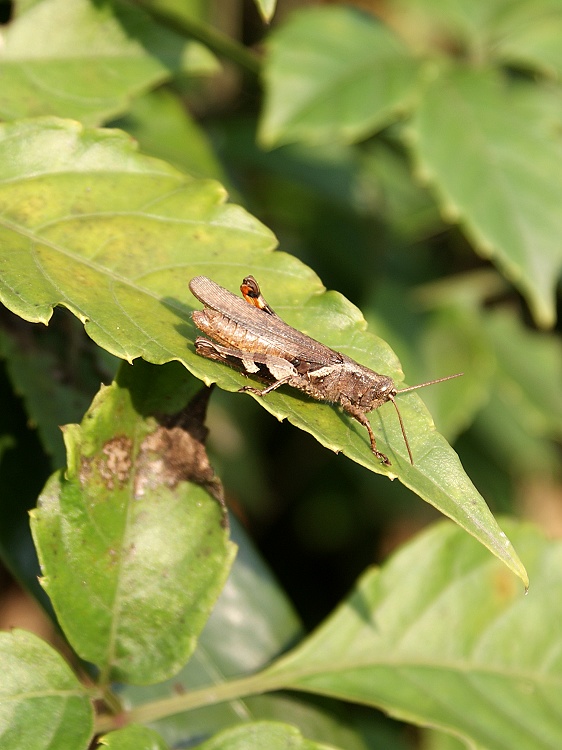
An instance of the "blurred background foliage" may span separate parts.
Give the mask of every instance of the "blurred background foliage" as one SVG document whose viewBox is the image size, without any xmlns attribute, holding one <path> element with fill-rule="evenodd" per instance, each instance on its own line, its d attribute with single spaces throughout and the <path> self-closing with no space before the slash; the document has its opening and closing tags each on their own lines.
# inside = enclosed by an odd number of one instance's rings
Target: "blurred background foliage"
<svg viewBox="0 0 562 750">
<path fill-rule="evenodd" d="M 561 144 L 562 4 L 557 2 L 395 0 L 349 3 L 279 2 L 271 25 L 265 24 L 254 2 L 143 0 L 137 3 L 114 3 L 119 13 L 141 8 L 169 34 L 191 34 L 201 46 L 191 69 L 165 60 L 154 33 L 154 63 L 98 111 L 68 112 L 59 101 L 55 112 L 18 110 L 17 117 L 51 113 L 128 131 L 144 151 L 196 176 L 220 179 L 237 201 L 274 231 L 282 248 L 312 266 L 327 288 L 339 290 L 362 310 L 371 329 L 392 345 L 410 384 L 464 369 L 464 396 L 451 402 L 444 388 L 422 393 L 438 427 L 455 446 L 468 473 L 495 513 L 511 513 L 537 521 L 553 535 L 562 532 L 562 366 L 559 313 L 560 233 L 562 194 Z M 229 506 L 248 529 L 309 628 L 319 622 L 348 591 L 358 575 L 438 515 L 406 489 L 325 450 L 309 435 L 274 420 L 250 399 L 216 391 L 208 417 L 212 462 L 225 486 Z M 2 355 L 0 428 L 1 544 L 7 568 L 40 595 L 33 578 L 38 574 L 26 517 L 50 472 L 66 462 L 58 424 L 80 421 L 100 382 L 111 381 L 118 362 L 98 349 L 68 312 L 57 312 L 48 331 L 1 312 L 0 351 Z M 26 15 L 45 6 L 52 25 L 62 24 L 62 6 L 53 0 L 0 3 L 1 20 L 11 29 L 0 70 L 18 58 L 18 46 L 32 37 L 24 27 Z M 380 36 L 385 59 L 371 58 L 372 100 L 367 102 L 359 84 L 366 73 L 348 68 L 356 58 L 357 34 Z M 0 626 L 14 625 L 13 584 L 5 571 Z M 349 74 L 318 95 L 330 60 Z M 0 99 L 2 118 L 10 119 L 12 92 L 7 85 Z"/>
</svg>

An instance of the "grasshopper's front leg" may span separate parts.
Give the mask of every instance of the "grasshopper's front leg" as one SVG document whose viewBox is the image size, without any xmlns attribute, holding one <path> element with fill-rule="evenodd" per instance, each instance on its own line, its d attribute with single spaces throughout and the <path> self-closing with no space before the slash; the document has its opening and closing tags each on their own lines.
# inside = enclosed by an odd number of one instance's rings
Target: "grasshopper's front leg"
<svg viewBox="0 0 562 750">
<path fill-rule="evenodd" d="M 369 421 L 365 413 L 358 407 L 346 399 L 340 399 L 341 405 L 344 411 L 361 424 L 367 429 L 369 435 L 371 450 L 374 455 L 381 460 L 384 465 L 391 466 L 391 462 L 388 457 L 377 449 L 375 436 Z"/>
</svg>

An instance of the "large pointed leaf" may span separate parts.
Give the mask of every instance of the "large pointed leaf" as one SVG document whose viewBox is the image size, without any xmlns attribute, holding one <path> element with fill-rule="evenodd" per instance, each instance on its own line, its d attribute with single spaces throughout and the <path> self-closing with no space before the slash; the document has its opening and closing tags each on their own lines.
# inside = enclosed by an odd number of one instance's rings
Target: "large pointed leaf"
<svg viewBox="0 0 562 750">
<path fill-rule="evenodd" d="M 150 414 L 169 411 L 171 383 L 177 389 L 173 399 L 195 392 L 200 385 L 177 364 L 157 369 L 142 362 L 123 371 L 115 384 L 100 391 L 81 425 L 66 426 L 65 437 L 68 454 L 68 472 L 54 475 L 48 483 L 32 516 L 32 529 L 44 577 L 42 583 L 50 597 L 63 630 L 79 656 L 100 666 L 103 680 L 109 678 L 140 683 L 155 682 L 175 674 L 192 654 L 198 637 L 223 586 L 235 552 L 228 538 L 223 509 L 202 487 L 185 480 L 208 481 L 211 475 L 190 432 L 160 424 Z"/>
<path fill-rule="evenodd" d="M 50 646 L 32 634 L 20 629 L 9 633 L 0 633 L 0 662 L 2 669 L 2 677 L 0 681 L 0 747 L 4 750 L 22 750 L 26 748 L 41 750 L 86 750 L 90 742 L 93 726 L 93 708 L 88 694 L 61 656 Z"/>
<path fill-rule="evenodd" d="M 319 278 L 298 260 L 283 253 L 272 253 L 275 237 L 262 225 L 238 206 L 225 204 L 225 192 L 216 182 L 190 179 L 163 163 L 136 154 L 129 140 L 117 132 L 82 131 L 76 124 L 50 120 L 9 126 L 0 131 L 0 271 L 0 297 L 9 308 L 28 320 L 48 322 L 54 304 L 64 305 L 84 321 L 87 332 L 99 345 L 128 361 L 139 356 L 157 364 L 178 358 L 198 377 L 235 392 L 248 381 L 229 367 L 197 357 L 191 345 L 197 333 L 189 313 L 199 305 L 187 289 L 190 278 L 202 273 L 234 291 L 244 276 L 253 272 L 275 310 L 296 327 L 379 372 L 400 380 L 403 376 L 395 356 L 383 341 L 365 332 L 366 323 L 358 310 L 336 292 L 324 294 Z M 372 471 L 400 477 L 401 481 L 473 534 L 526 582 L 524 569 L 450 447 L 434 429 L 429 414 L 416 394 L 407 394 L 399 400 L 416 465 L 410 465 L 397 419 L 390 404 L 376 411 L 371 420 L 382 450 L 391 456 L 392 468 L 384 467 L 371 454 L 365 429 L 332 407 L 286 389 L 259 401 L 266 409 L 315 435 L 326 447 L 340 451 Z"/>
<path fill-rule="evenodd" d="M 0 113 L 3 119 L 52 114 L 76 118 L 93 125 L 125 110 L 131 97 L 139 92 L 165 80 L 180 69 L 197 73 L 215 71 L 218 66 L 211 53 L 199 44 L 157 26 L 143 11 L 128 2 L 94 3 L 87 0 L 42 0 L 5 27 L 3 43 L 0 47 Z"/>
<path fill-rule="evenodd" d="M 537 529 L 510 524 L 510 531 L 529 564 L 533 585 L 527 597 L 483 549 L 450 524 L 441 523 L 398 552 L 382 569 L 367 572 L 349 599 L 300 647 L 262 674 L 263 686 L 310 690 L 379 707 L 408 721 L 438 727 L 495 750 L 552 750 L 562 746 L 562 729 L 559 718 L 562 711 L 562 637 L 559 625 L 562 615 L 562 543 L 548 542 Z"/>
<path fill-rule="evenodd" d="M 323 142 L 343 139 L 347 141 L 357 140 L 386 125 L 408 106 L 417 80 L 418 63 L 387 28 L 370 16 L 345 7 L 311 9 L 297 13 L 270 39 L 270 56 L 265 68 L 266 100 L 260 135 L 263 142 L 270 145 L 302 140 L 310 142 Z"/>
<path fill-rule="evenodd" d="M 432 184 L 448 217 L 459 221 L 473 240 L 477 251 L 485 257 L 492 259 L 526 296 L 538 322 L 548 326 L 555 320 L 554 295 L 562 263 L 562 251 L 559 239 L 562 234 L 562 213 L 559 209 L 562 202 L 562 141 L 558 135 L 562 115 L 559 104 L 557 114 L 547 92 L 524 85 L 510 87 L 490 70 L 451 69 L 438 75 L 428 86 L 416 112 L 413 124 L 412 150 L 422 176 Z"/>
</svg>

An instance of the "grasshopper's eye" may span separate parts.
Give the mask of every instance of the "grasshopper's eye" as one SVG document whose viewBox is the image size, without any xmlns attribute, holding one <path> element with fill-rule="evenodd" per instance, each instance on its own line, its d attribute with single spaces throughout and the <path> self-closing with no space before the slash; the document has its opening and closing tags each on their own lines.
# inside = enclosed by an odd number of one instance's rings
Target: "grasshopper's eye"
<svg viewBox="0 0 562 750">
<path fill-rule="evenodd" d="M 393 380 L 388 377 L 381 376 L 381 379 L 377 385 L 376 390 L 379 395 L 383 397 L 390 395 L 395 395 L 396 391 Z"/>
</svg>

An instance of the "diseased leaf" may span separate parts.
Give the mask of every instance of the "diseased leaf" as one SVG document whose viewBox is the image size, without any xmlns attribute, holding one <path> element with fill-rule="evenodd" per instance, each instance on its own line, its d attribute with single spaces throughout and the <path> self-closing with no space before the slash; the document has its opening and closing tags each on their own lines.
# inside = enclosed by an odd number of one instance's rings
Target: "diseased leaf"
<svg viewBox="0 0 562 750">
<path fill-rule="evenodd" d="M 41 750 L 86 750 L 92 735 L 93 727 L 93 710 L 89 695 L 60 655 L 50 646 L 31 633 L 20 630 L 0 633 L 0 663 L 2 667 L 2 678 L 0 682 L 0 745 L 3 750 L 21 750 L 26 747 Z"/>
<path fill-rule="evenodd" d="M 130 141 L 118 132 L 83 131 L 75 123 L 47 120 L 6 126 L 0 132 L 0 298 L 14 312 L 29 320 L 48 322 L 55 304 L 66 306 L 85 323 L 86 332 L 101 346 L 129 362 L 137 356 L 158 364 L 177 359 L 199 378 L 235 392 L 249 381 L 231 368 L 196 355 L 191 345 L 198 333 L 189 315 L 199 304 L 188 290 L 188 281 L 200 273 L 235 292 L 246 274 L 254 273 L 273 308 L 290 324 L 400 384 L 402 374 L 396 357 L 384 342 L 365 331 L 366 324 L 358 309 L 336 292 L 325 293 L 317 276 L 297 259 L 283 253 L 273 253 L 274 236 L 262 225 L 238 206 L 225 204 L 225 192 L 217 182 L 188 178 L 162 162 L 135 154 Z M 507 544 L 487 506 L 463 470 L 455 453 L 435 430 L 428 413 L 416 393 L 400 396 L 400 407 L 416 464 L 410 465 L 396 414 L 388 403 L 370 417 L 381 450 L 391 457 L 392 467 L 384 467 L 371 454 L 366 430 L 329 404 L 316 402 L 287 388 L 259 400 L 264 408 L 314 435 L 323 445 L 343 453 L 372 471 L 398 477 L 402 482 L 474 535 L 526 582 L 526 575 L 513 549 Z"/>
<path fill-rule="evenodd" d="M 32 529 L 44 577 L 42 581 L 69 642 L 81 657 L 101 667 L 101 680 L 113 679 L 137 683 L 159 682 L 177 672 L 187 661 L 225 581 L 235 550 L 228 537 L 223 506 L 207 492 L 214 489 L 213 476 L 201 442 L 205 430 L 198 421 L 202 416 L 197 382 L 177 365 L 155 368 L 139 361 L 131 374 L 127 365 L 114 385 L 101 389 L 81 424 L 65 427 L 69 469 L 51 477 L 32 516 Z M 176 424 L 149 416 L 171 411 L 169 384 L 175 382 L 174 400 L 192 394 L 191 402 Z"/>
</svg>

